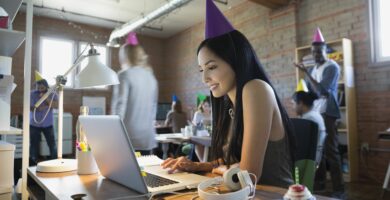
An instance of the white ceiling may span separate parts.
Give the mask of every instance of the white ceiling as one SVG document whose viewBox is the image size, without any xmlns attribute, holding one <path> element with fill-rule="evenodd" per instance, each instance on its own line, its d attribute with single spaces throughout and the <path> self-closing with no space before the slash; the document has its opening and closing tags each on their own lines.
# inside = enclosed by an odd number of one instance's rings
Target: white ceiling
<svg viewBox="0 0 390 200">
<path fill-rule="evenodd" d="M 88 24 L 110 28 L 114 29 L 125 22 L 140 19 L 144 15 L 148 14 L 154 10 L 169 2 L 169 0 L 33 0 L 34 6 L 34 14 L 37 15 L 50 17 L 75 22 Z M 205 0 L 192 0 L 191 2 L 165 16 L 162 17 L 146 25 L 149 26 L 163 29 L 162 31 L 145 28 L 139 30 L 144 34 L 156 37 L 164 38 L 169 37 L 194 25 L 204 20 L 205 12 Z M 217 2 L 216 5 L 223 11 L 228 9 L 245 1 L 246 0 L 220 0 L 223 1 L 228 2 L 228 6 Z"/>
</svg>

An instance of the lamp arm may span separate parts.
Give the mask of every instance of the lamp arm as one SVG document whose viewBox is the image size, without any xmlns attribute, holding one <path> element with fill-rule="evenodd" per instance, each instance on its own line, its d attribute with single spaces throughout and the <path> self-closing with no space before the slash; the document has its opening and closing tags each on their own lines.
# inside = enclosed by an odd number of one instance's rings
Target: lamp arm
<svg viewBox="0 0 390 200">
<path fill-rule="evenodd" d="M 40 106 L 43 102 L 43 101 L 47 99 L 51 93 L 52 93 L 58 88 L 60 83 L 56 83 L 56 85 L 53 85 L 35 104 L 34 107 L 36 108 Z M 66 71 L 62 77 L 65 77 L 72 71 L 87 57 L 89 57 L 86 55 L 81 55 L 71 67 Z"/>
</svg>

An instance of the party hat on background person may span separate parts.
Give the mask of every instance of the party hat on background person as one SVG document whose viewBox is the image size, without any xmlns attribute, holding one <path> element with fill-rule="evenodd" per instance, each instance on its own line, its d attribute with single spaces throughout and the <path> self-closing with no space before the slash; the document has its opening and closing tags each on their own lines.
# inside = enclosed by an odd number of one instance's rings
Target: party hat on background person
<svg viewBox="0 0 390 200">
<path fill-rule="evenodd" d="M 323 36 L 319 27 L 317 27 L 313 36 L 313 39 L 312 43 L 324 43 L 325 41 L 324 37 Z"/>
<path fill-rule="evenodd" d="M 309 92 L 308 88 L 304 79 L 300 79 L 298 83 L 296 88 L 296 92 Z"/>
<path fill-rule="evenodd" d="M 130 32 L 127 37 L 126 41 L 126 45 L 127 44 L 134 46 L 139 44 L 139 41 L 138 40 L 135 32 Z"/>
<path fill-rule="evenodd" d="M 173 95 L 172 98 L 172 102 L 177 102 L 179 100 L 177 96 L 175 95 Z"/>
<path fill-rule="evenodd" d="M 207 95 L 201 94 L 197 94 L 197 105 L 199 105 L 199 104 L 207 99 Z"/>
<path fill-rule="evenodd" d="M 205 34 L 205 38 L 207 39 L 216 37 L 232 31 L 235 30 L 231 24 L 217 7 L 212 0 L 206 0 L 206 15 Z"/>
<path fill-rule="evenodd" d="M 39 81 L 44 79 L 42 75 L 37 71 L 35 71 L 35 82 Z"/>
</svg>

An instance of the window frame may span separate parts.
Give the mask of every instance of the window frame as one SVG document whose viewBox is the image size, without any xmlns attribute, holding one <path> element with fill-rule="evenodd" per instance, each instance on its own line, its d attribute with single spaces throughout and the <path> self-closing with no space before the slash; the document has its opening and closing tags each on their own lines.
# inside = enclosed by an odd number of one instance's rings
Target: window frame
<svg viewBox="0 0 390 200">
<path fill-rule="evenodd" d="M 371 66 L 380 66 L 389 65 L 390 63 L 390 56 L 382 56 L 382 46 L 380 34 L 381 30 L 380 21 L 379 17 L 380 19 L 379 1 L 377 0 L 370 0 L 369 3 L 369 12 L 370 36 L 371 34 L 370 41 L 371 53 L 370 57 L 371 61 Z"/>
</svg>

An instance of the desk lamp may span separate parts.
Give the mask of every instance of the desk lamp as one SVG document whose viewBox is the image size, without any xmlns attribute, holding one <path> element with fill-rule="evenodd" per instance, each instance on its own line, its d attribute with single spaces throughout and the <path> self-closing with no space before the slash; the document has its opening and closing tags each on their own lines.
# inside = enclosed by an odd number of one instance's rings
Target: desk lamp
<svg viewBox="0 0 390 200">
<path fill-rule="evenodd" d="M 58 124 L 57 159 L 47 161 L 39 162 L 37 165 L 37 171 L 42 172 L 59 172 L 72 171 L 77 169 L 77 161 L 74 159 L 62 159 L 62 150 L 63 122 L 63 89 L 66 82 L 66 76 L 72 71 L 86 58 L 88 58 L 88 64 L 76 77 L 75 84 L 78 89 L 85 88 L 97 86 L 105 86 L 119 84 L 119 81 L 116 73 L 112 70 L 100 62 L 98 57 L 99 55 L 96 50 L 90 42 L 82 52 L 75 61 L 73 65 L 62 75 L 56 76 L 56 84 L 51 87 L 38 101 L 34 106 L 36 108 L 53 93 L 58 90 L 59 99 L 58 104 Z M 83 54 L 89 45 L 90 49 L 87 55 L 83 55 Z"/>
</svg>

